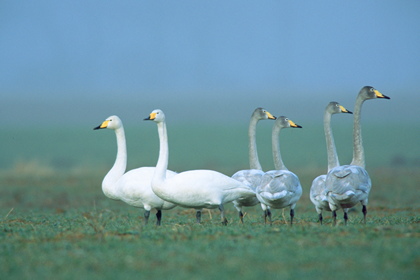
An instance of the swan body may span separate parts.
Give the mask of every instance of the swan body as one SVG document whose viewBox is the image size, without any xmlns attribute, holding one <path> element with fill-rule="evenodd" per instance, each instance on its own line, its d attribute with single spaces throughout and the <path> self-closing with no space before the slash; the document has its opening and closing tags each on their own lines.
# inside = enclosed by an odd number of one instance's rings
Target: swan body
<svg viewBox="0 0 420 280">
<path fill-rule="evenodd" d="M 146 209 L 144 215 L 146 225 L 152 208 L 157 210 L 157 224 L 160 225 L 161 221 L 161 210 L 173 209 L 176 205 L 161 199 L 153 193 L 151 186 L 151 182 L 155 171 L 155 167 L 143 167 L 131 170 L 125 173 L 126 169 L 127 159 L 126 145 L 124 129 L 121 119 L 117 116 L 110 116 L 100 125 L 93 129 L 111 129 L 115 131 L 117 139 L 117 157 L 113 166 L 104 178 L 102 184 L 103 193 L 108 197 L 115 200 L 120 200 L 132 206 Z M 168 177 L 173 177 L 176 173 L 170 170 L 166 172 Z"/>
<path fill-rule="evenodd" d="M 360 202 L 362 205 L 362 210 L 364 217 L 364 223 L 366 223 L 367 206 L 368 202 L 368 197 L 371 187 L 371 180 L 365 168 L 365 157 L 362 143 L 361 126 L 360 122 L 361 118 L 361 109 L 364 101 L 371 99 L 375 99 L 379 98 L 390 99 L 371 86 L 365 86 L 360 91 L 356 99 L 354 114 L 353 139 L 353 159 L 350 165 L 338 166 L 330 170 L 327 175 L 325 184 L 326 188 L 325 192 L 328 198 L 329 206 L 333 213 L 334 225 L 336 222 L 336 210 L 343 209 L 344 213 L 344 220 L 346 225 L 348 218 L 348 209 L 353 207 Z"/>
<path fill-rule="evenodd" d="M 361 201 L 368 201 L 368 197 L 371 187 L 371 180 L 366 170 L 360 166 L 352 165 L 345 165 L 332 170 L 327 182 L 329 183 L 333 180 L 334 191 L 329 191 L 328 196 L 328 201 L 331 206 L 329 207 L 334 210 L 342 208 L 344 209 L 351 208 Z M 335 182 L 341 182 L 338 184 Z"/>
<path fill-rule="evenodd" d="M 281 208 L 290 207 L 291 224 L 293 224 L 294 213 L 294 209 L 298 200 L 299 200 L 302 194 L 302 188 L 298 177 L 292 172 L 287 169 L 282 160 L 280 151 L 279 138 L 280 129 L 289 127 L 300 128 L 302 127 L 285 117 L 281 115 L 276 121 L 273 127 L 272 134 L 273 156 L 276 170 L 269 171 L 264 174 L 261 185 L 257 187 L 256 192 L 257 197 L 264 212 L 265 221 L 268 216 L 271 225 L 271 213 L 270 208 L 281 209 Z"/>
<path fill-rule="evenodd" d="M 251 118 L 248 131 L 249 145 L 249 160 L 251 169 L 245 170 L 241 170 L 232 175 L 232 178 L 241 182 L 242 182 L 248 186 L 255 192 L 256 189 L 261 183 L 262 178 L 264 174 L 260 163 L 258 157 L 256 141 L 256 128 L 258 121 L 270 119 L 274 120 L 277 118 L 263 108 L 258 108 L 254 110 Z M 238 210 L 241 221 L 243 224 L 243 207 L 248 207 L 257 205 L 259 201 L 256 196 L 245 197 L 247 198 L 238 199 L 233 201 L 234 207 Z"/>
<path fill-rule="evenodd" d="M 232 175 L 232 178 L 247 185 L 251 190 L 255 192 L 257 187 L 261 184 L 262 179 L 265 173 L 261 170 L 255 169 L 250 169 L 248 170 L 243 170 L 239 171 Z M 237 199 L 233 201 L 234 206 L 237 210 L 242 223 L 243 223 L 243 210 L 242 212 L 243 207 L 249 207 L 257 205 L 259 201 L 255 194 L 254 196 L 245 197 L 243 198 Z"/>
<path fill-rule="evenodd" d="M 163 200 L 156 196 L 152 190 L 151 185 L 151 181 L 153 177 L 155 171 L 155 167 L 143 167 L 131 170 L 124 174 L 117 182 L 117 186 L 119 190 L 119 196 L 122 201 L 132 206 L 137 207 L 142 207 L 149 212 L 152 209 L 168 210 L 173 208 L 177 206 L 172 203 Z M 176 173 L 172 171 L 168 171 L 167 174 L 168 177 L 173 177 Z"/>
<path fill-rule="evenodd" d="M 279 209 L 296 204 L 300 197 L 302 193 L 302 189 L 298 177 L 294 173 L 287 170 L 272 170 L 265 173 L 262 185 L 266 187 L 259 188 L 258 196 L 260 201 L 265 205 L 271 208 Z"/>
<path fill-rule="evenodd" d="M 242 196 L 242 192 L 246 195 L 255 195 L 254 191 L 249 191 L 248 185 L 240 184 L 226 175 L 210 170 L 193 170 L 180 173 L 172 178 L 166 180 L 165 184 L 153 187 L 154 191 L 166 200 L 171 201 L 184 207 L 199 209 L 204 208 L 212 209 L 238 198 Z"/>
<path fill-rule="evenodd" d="M 337 154 L 334 140 L 331 127 L 331 118 L 333 114 L 343 113 L 347 113 L 352 114 L 352 112 L 348 110 L 341 105 L 337 102 L 330 102 L 327 106 L 324 112 L 324 129 L 326 141 L 327 148 L 328 162 L 328 171 L 337 166 L 339 166 L 339 162 Z M 315 205 L 315 208 L 318 214 L 321 225 L 323 220 L 322 214 L 322 210 L 331 211 L 329 204 L 328 199 L 325 193 L 325 189 L 326 173 L 315 178 L 312 183 L 310 190 L 310 198 L 311 202 Z"/>
<path fill-rule="evenodd" d="M 168 143 L 166 126 L 164 112 L 158 109 L 153 111 L 146 120 L 152 120 L 157 124 L 160 143 L 159 158 L 156 167 L 156 171 L 152 180 L 152 188 L 155 194 L 163 199 L 183 207 L 201 210 L 203 208 L 219 208 L 221 212 L 222 223 L 227 225 L 227 219 L 225 218 L 223 205 L 237 199 L 251 196 L 255 196 L 255 192 L 246 185 L 221 173 L 211 170 L 192 170 L 179 173 L 172 177 L 167 177 L 166 173 L 168 162 Z M 198 222 L 200 217 L 197 217 Z"/>
</svg>

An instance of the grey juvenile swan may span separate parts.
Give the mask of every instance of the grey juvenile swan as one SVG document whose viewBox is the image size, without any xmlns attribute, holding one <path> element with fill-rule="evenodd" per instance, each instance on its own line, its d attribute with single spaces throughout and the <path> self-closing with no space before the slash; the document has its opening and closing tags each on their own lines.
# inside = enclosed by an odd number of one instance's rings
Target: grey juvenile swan
<svg viewBox="0 0 420 280">
<path fill-rule="evenodd" d="M 269 171 L 264 174 L 261 185 L 257 187 L 256 192 L 257 197 L 261 204 L 264 214 L 265 221 L 268 216 L 271 225 L 271 213 L 270 208 L 281 209 L 289 206 L 290 210 L 291 224 L 293 224 L 294 210 L 296 203 L 300 198 L 302 194 L 302 188 L 298 177 L 292 172 L 287 169 L 282 160 L 280 151 L 279 136 L 280 130 L 283 128 L 301 128 L 301 126 L 296 124 L 292 121 L 282 115 L 275 122 L 272 132 L 272 143 L 274 163 L 276 170 Z"/>
<path fill-rule="evenodd" d="M 368 197 L 371 187 L 371 180 L 365 168 L 365 159 L 361 131 L 361 126 L 360 122 L 362 105 L 365 100 L 381 98 L 390 99 L 371 86 L 365 86 L 360 91 L 356 99 L 354 111 L 353 144 L 353 159 L 350 165 L 337 166 L 328 172 L 326 180 L 326 194 L 329 202 L 329 206 L 333 213 L 333 223 L 336 224 L 336 210 L 342 208 L 344 212 L 344 221 L 347 225 L 348 216 L 347 213 L 349 208 L 353 207 L 359 202 L 363 205 L 362 210 L 364 217 L 364 223 L 366 223 L 367 206 L 368 202 Z"/>
<path fill-rule="evenodd" d="M 257 186 L 261 185 L 261 180 L 264 174 L 258 157 L 256 139 L 256 129 L 258 121 L 271 119 L 274 120 L 277 118 L 263 108 L 256 108 L 253 113 L 249 125 L 248 133 L 249 143 L 248 147 L 249 153 L 249 159 L 250 169 L 245 170 L 241 170 L 232 175 L 232 179 L 233 178 L 247 185 L 255 192 Z M 243 215 L 242 208 L 257 205 L 259 201 L 256 196 L 233 200 L 234 207 L 238 210 L 240 219 L 243 224 Z"/>
<path fill-rule="evenodd" d="M 333 114 L 346 113 L 352 114 L 352 112 L 348 110 L 338 103 L 333 101 L 329 103 L 325 109 L 324 114 L 324 130 L 327 148 L 328 170 L 329 171 L 333 168 L 339 166 L 339 160 L 337 154 L 331 126 L 331 118 Z M 328 200 L 325 194 L 325 187 L 326 173 L 315 178 L 312 183 L 310 191 L 310 199 L 315 206 L 315 208 L 318 214 L 321 225 L 323 221 L 322 210 L 331 211 L 329 205 Z"/>
</svg>

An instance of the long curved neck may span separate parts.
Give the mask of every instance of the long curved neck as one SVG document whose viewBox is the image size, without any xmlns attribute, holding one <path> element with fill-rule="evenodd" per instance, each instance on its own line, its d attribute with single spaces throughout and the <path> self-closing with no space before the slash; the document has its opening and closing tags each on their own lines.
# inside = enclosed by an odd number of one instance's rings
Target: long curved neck
<svg viewBox="0 0 420 280">
<path fill-rule="evenodd" d="M 257 169 L 262 170 L 262 167 L 259 161 L 257 149 L 256 138 L 256 128 L 258 121 L 257 119 L 253 118 L 251 118 L 248 131 L 249 143 L 249 158 L 250 168 L 253 169 Z"/>
<path fill-rule="evenodd" d="M 276 171 L 277 170 L 288 170 L 284 164 L 282 160 L 280 149 L 280 145 L 279 136 L 281 128 L 282 127 L 274 126 L 273 125 L 272 136 L 272 148 L 273 158 Z"/>
<path fill-rule="evenodd" d="M 160 122 L 158 123 L 157 123 L 159 138 L 160 143 L 159 156 L 154 175 L 152 181 L 152 186 L 157 186 L 161 184 L 165 181 L 166 177 L 166 173 L 168 164 L 169 151 L 168 146 L 168 140 L 166 126 L 165 122 Z"/>
<path fill-rule="evenodd" d="M 327 150 L 328 167 L 328 171 L 329 171 L 333 168 L 340 165 L 337 153 L 334 139 L 331 126 L 331 120 L 332 114 L 327 111 L 329 110 L 326 110 L 324 114 L 324 130 L 326 142 Z"/>
<path fill-rule="evenodd" d="M 360 121 L 361 119 L 361 111 L 364 100 L 364 99 L 360 97 L 360 94 L 356 100 L 354 111 L 354 115 L 353 138 L 353 159 L 351 163 L 352 165 L 356 165 L 360 166 L 364 168 L 365 166 L 365 160 L 363 144 L 362 140 L 361 125 Z"/>
<path fill-rule="evenodd" d="M 126 142 L 124 129 L 125 128 L 121 127 L 115 130 L 117 144 L 117 154 L 116 159 L 113 166 L 109 171 L 105 177 L 102 183 L 102 188 L 104 192 L 107 196 L 113 196 L 113 188 L 115 185 L 115 183 L 122 177 L 126 170 L 127 160 L 127 155 Z"/>
</svg>

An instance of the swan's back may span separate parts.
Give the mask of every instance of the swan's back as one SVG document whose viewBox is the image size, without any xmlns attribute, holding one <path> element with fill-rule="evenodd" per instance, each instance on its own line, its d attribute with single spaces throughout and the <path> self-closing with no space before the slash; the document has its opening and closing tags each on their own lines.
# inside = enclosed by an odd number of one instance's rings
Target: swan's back
<svg viewBox="0 0 420 280">
<path fill-rule="evenodd" d="M 342 208 L 351 208 L 359 202 L 368 198 L 371 187 L 371 180 L 366 170 L 360 166 L 352 165 L 345 165 L 334 168 L 327 174 L 326 183 L 326 190 L 330 203 L 334 204 Z"/>
<path fill-rule="evenodd" d="M 255 169 L 250 169 L 248 170 L 243 170 L 239 171 L 232 175 L 232 178 L 241 182 L 247 185 L 253 190 L 255 191 L 257 187 L 261 184 L 262 179 L 265 173 L 261 170 Z"/>
<path fill-rule="evenodd" d="M 371 181 L 369 176 L 366 170 L 360 166 L 352 165 L 345 165 L 334 168 L 327 174 L 326 181 L 326 190 L 341 194 L 347 191 L 352 190 L 359 190 L 368 193 L 371 188 Z"/>
<path fill-rule="evenodd" d="M 288 170 L 272 170 L 265 173 L 263 177 L 262 182 L 263 188 L 267 188 L 274 192 L 279 192 L 285 190 L 291 192 L 301 192 L 301 187 L 300 182 L 296 174 Z"/>
<path fill-rule="evenodd" d="M 327 175 L 323 174 L 315 178 L 312 183 L 310 191 L 310 199 L 315 206 L 321 209 L 322 209 L 330 211 L 327 198 L 326 196 L 325 185 Z"/>
<path fill-rule="evenodd" d="M 253 191 L 246 185 L 221 173 L 210 170 L 193 170 L 180 173 L 171 178 L 167 178 L 161 186 L 154 186 L 154 191 L 160 193 L 164 196 L 163 198 L 185 207 L 204 208 L 215 208 L 221 205 L 243 197 L 255 195 L 255 192 Z"/>
<path fill-rule="evenodd" d="M 257 188 L 257 196 L 260 201 L 265 204 L 271 207 L 276 208 L 282 208 L 294 204 L 298 201 L 302 194 L 302 188 L 300 182 L 298 178 L 294 173 L 287 170 L 273 170 L 265 173 L 263 177 L 261 186 Z"/>
<path fill-rule="evenodd" d="M 155 171 L 155 167 L 141 167 L 139 168 L 133 169 L 124 174 L 117 182 L 118 195 L 121 200 L 130 205 L 137 207 L 144 207 L 146 204 L 152 208 L 163 209 L 170 209 L 175 207 L 175 204 L 167 202 L 158 197 L 153 191 L 151 187 L 151 182 Z M 168 170 L 166 176 L 170 178 L 177 174 L 172 171 Z"/>
<path fill-rule="evenodd" d="M 325 183 L 327 175 L 325 174 L 324 174 L 315 178 L 312 183 L 310 191 L 310 198 L 318 196 L 325 192 Z"/>
<path fill-rule="evenodd" d="M 249 187 L 252 191 L 256 192 L 256 188 L 261 185 L 262 179 L 264 175 L 264 171 L 257 169 L 251 169 L 247 170 L 243 170 L 236 172 L 233 176 L 232 174 L 232 178 L 243 183 Z M 240 207 L 245 206 L 252 206 L 256 205 L 260 202 L 259 201 L 256 196 L 257 195 L 251 196 L 250 196 L 238 199 L 234 201 L 233 200 L 234 206 L 239 210 L 237 211 L 241 211 Z"/>
</svg>

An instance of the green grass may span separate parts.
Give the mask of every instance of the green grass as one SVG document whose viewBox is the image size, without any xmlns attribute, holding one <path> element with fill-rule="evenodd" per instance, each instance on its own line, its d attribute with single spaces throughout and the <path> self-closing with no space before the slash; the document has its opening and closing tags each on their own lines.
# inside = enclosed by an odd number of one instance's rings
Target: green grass
<svg viewBox="0 0 420 280">
<path fill-rule="evenodd" d="M 308 183 L 313 175 L 309 172 L 301 177 L 306 190 L 296 209 L 296 222 L 292 228 L 287 224 L 289 211 L 273 210 L 274 222 L 272 226 L 264 225 L 260 206 L 246 208 L 245 224 L 241 224 L 233 205 L 227 205 L 228 226 L 221 226 L 218 210 L 203 211 L 203 224 L 195 225 L 194 210 L 178 208 L 163 212 L 163 224 L 160 228 L 154 225 L 155 217 L 151 217 L 149 225 L 144 226 L 142 222 L 143 211 L 106 198 L 100 190 L 101 174 L 93 172 L 70 174 L 58 174 L 54 177 L 35 175 L 18 176 L 9 172 L 1 175 L 0 212 L 0 269 L 3 279 L 123 279 L 129 278 L 152 279 L 254 279 L 258 278 L 297 279 L 417 279 L 420 274 L 420 244 L 419 209 L 417 200 L 417 188 L 420 176 L 416 170 L 399 169 L 392 177 L 386 169 L 378 169 L 371 172 L 374 187 L 371 194 L 367 224 L 363 226 L 360 206 L 350 213 L 349 226 L 343 226 L 340 212 L 340 221 L 337 227 L 331 226 L 330 212 L 325 213 L 325 224 L 321 227 L 317 222 L 317 215 L 307 196 Z M 404 183 L 400 186 L 394 186 L 399 181 Z"/>
<path fill-rule="evenodd" d="M 303 187 L 303 195 L 297 206 L 294 227 L 288 226 L 288 211 L 273 210 L 273 226 L 264 225 L 260 206 L 246 208 L 245 224 L 241 224 L 233 205 L 226 205 L 229 226 L 221 226 L 218 210 L 203 211 L 203 224 L 196 225 L 194 210 L 178 208 L 163 212 L 163 226 L 154 226 L 155 216 L 151 216 L 149 225 L 143 226 L 143 211 L 105 197 L 101 190 L 101 181 L 115 159 L 116 148 L 114 132 L 110 131 L 92 131 L 95 124 L 85 129 L 74 128 L 40 129 L 4 129 L 0 137 L 2 145 L 0 160 L 0 279 L 259 279 L 418 279 L 420 275 L 420 239 L 418 191 L 420 180 L 418 123 L 389 131 L 385 125 L 370 129 L 366 125 L 364 135 L 368 168 L 373 184 L 369 202 L 367 224 L 363 226 L 361 207 L 356 207 L 349 213 L 349 225 L 344 227 L 340 211 L 338 227 L 331 226 L 331 213 L 324 213 L 325 223 L 322 227 L 317 222 L 317 215 L 308 197 L 311 181 L 327 168 L 322 127 L 306 125 L 299 122 L 305 128 L 285 131 L 281 136 L 283 157 L 287 166 L 298 175 Z M 248 166 L 246 127 L 212 126 L 200 127 L 169 126 L 170 156 L 170 168 L 178 171 L 202 168 L 215 169 L 229 175 Z M 156 126 L 149 123 L 140 127 L 126 128 L 129 157 L 128 168 L 155 164 L 158 151 Z M 262 165 L 267 170 L 272 168 L 270 136 L 271 125 L 261 124 L 258 133 L 259 152 Z M 351 154 L 349 132 L 338 128 L 336 138 L 342 163 L 349 161 Z"/>
</svg>

